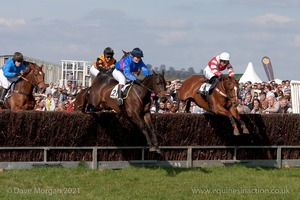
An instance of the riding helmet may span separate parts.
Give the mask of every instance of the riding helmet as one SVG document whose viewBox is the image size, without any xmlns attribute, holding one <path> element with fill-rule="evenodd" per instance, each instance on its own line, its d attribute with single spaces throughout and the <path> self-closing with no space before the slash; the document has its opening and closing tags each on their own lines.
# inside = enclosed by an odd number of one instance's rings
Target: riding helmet
<svg viewBox="0 0 300 200">
<path fill-rule="evenodd" d="M 114 54 L 114 52 L 112 48 L 110 47 L 106 47 L 104 50 L 103 54 L 106 56 L 107 55 L 113 56 Z"/>
<path fill-rule="evenodd" d="M 143 51 L 142 50 L 138 48 L 134 48 L 131 52 L 131 55 L 135 57 L 139 58 L 143 57 Z"/>
<path fill-rule="evenodd" d="M 18 52 L 15 52 L 12 59 L 13 59 L 14 62 L 19 61 L 19 62 L 23 62 L 23 57 L 22 53 Z"/>
<path fill-rule="evenodd" d="M 220 60 L 229 61 L 230 60 L 230 56 L 229 53 L 225 52 L 224 52 L 220 54 Z"/>
</svg>

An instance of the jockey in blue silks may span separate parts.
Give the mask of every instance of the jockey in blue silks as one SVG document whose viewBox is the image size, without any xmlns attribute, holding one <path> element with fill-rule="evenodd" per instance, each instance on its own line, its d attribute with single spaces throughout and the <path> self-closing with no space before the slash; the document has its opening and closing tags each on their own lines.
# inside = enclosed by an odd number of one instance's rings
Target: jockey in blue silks
<svg viewBox="0 0 300 200">
<path fill-rule="evenodd" d="M 143 58 L 143 52 L 142 50 L 138 48 L 134 48 L 130 53 L 131 54 L 123 58 L 115 64 L 115 68 L 112 74 L 115 79 L 119 82 L 118 91 L 118 97 L 117 102 L 119 106 L 123 104 L 122 92 L 121 88 L 122 89 L 126 82 L 126 79 L 133 81 L 136 83 L 140 84 L 141 80 L 136 77 L 132 72 L 138 72 L 140 68 L 143 74 L 143 75 L 148 76 L 150 75 L 150 71 L 146 65 L 144 63 L 141 58 L 142 56 Z"/>
<path fill-rule="evenodd" d="M 8 89 L 10 86 L 12 82 L 17 81 L 20 75 L 21 75 L 21 71 L 25 71 L 26 70 L 26 66 L 23 63 L 23 55 L 19 52 L 15 52 L 13 56 L 14 57 L 8 58 L 5 62 L 5 63 L 0 70 L 0 81 L 2 86 L 2 90 L 0 98 L 0 105 L 3 105 L 4 98 L 8 91 Z"/>
</svg>

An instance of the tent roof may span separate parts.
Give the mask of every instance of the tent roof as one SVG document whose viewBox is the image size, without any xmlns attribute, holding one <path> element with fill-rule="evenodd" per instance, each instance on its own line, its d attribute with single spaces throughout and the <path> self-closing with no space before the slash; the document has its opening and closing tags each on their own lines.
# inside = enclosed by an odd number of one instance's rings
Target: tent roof
<svg viewBox="0 0 300 200">
<path fill-rule="evenodd" d="M 253 67 L 253 66 L 252 62 L 249 62 L 247 67 L 243 75 L 240 79 L 239 82 L 242 83 L 246 83 L 247 81 L 251 81 L 253 83 L 261 83 L 262 81 L 256 73 Z"/>
</svg>

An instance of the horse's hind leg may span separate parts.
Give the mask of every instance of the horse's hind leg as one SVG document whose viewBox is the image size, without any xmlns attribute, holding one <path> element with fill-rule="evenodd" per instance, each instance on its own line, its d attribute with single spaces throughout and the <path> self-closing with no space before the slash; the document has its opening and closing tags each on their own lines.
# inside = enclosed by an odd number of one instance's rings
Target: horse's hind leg
<svg viewBox="0 0 300 200">
<path fill-rule="evenodd" d="M 190 109 L 191 99 L 187 99 L 186 102 L 186 104 L 185 111 L 183 112 L 188 113 L 190 112 Z"/>
</svg>

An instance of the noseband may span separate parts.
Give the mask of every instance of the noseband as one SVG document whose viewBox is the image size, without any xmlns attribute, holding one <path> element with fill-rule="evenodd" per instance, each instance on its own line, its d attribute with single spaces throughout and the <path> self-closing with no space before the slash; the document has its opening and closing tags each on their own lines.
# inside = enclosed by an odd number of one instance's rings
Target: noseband
<svg viewBox="0 0 300 200">
<path fill-rule="evenodd" d="M 227 94 L 223 93 L 219 88 L 216 88 L 216 91 L 221 95 L 224 97 L 229 99 L 232 104 L 236 107 L 239 105 L 233 100 L 233 99 L 237 97 L 237 95 L 233 95 L 233 96 L 228 95 L 228 93 L 229 89 L 224 86 L 224 80 L 222 83 L 222 86 L 225 90 Z"/>
</svg>

